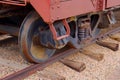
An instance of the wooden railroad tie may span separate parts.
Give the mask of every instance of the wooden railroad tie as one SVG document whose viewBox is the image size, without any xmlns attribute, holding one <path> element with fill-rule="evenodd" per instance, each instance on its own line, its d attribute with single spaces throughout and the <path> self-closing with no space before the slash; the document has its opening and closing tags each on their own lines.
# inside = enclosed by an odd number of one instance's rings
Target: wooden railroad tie
<svg viewBox="0 0 120 80">
<path fill-rule="evenodd" d="M 114 51 L 117 51 L 119 48 L 119 44 L 108 42 L 104 42 L 100 41 L 102 42 L 97 42 L 97 44 L 101 46 L 106 47 Z"/>
<path fill-rule="evenodd" d="M 86 69 L 86 67 L 85 63 L 81 62 L 79 62 L 71 60 L 65 59 L 61 59 L 60 62 L 69 67 L 73 69 L 78 72 L 80 72 Z"/>
<path fill-rule="evenodd" d="M 66 80 L 66 78 L 65 77 L 60 75 L 53 71 L 44 70 L 44 71 L 39 72 L 39 76 L 41 79 L 39 80 Z"/>
<path fill-rule="evenodd" d="M 95 60 L 99 61 L 103 60 L 104 56 L 105 55 L 100 53 L 98 54 L 99 53 L 94 53 L 90 51 L 86 50 L 81 50 L 83 51 L 79 51 L 81 52 L 85 55 L 86 55 Z"/>
<path fill-rule="evenodd" d="M 109 36 L 110 38 L 119 42 L 120 42 L 120 34 L 116 34 Z"/>
</svg>

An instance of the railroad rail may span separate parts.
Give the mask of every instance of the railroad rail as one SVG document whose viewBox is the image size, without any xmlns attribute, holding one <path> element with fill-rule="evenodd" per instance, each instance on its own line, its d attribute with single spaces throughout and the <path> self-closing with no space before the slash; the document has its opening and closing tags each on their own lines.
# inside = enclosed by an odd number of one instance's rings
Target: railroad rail
<svg viewBox="0 0 120 80">
<path fill-rule="evenodd" d="M 73 53 L 80 51 L 80 49 L 76 49 L 68 47 L 67 47 L 63 49 L 61 49 L 61 50 L 56 52 L 54 56 L 44 63 L 38 64 L 34 64 L 19 71 L 9 75 L 1 79 L 0 80 L 22 80 L 27 77 L 31 75 L 37 71 L 39 70 L 40 72 L 42 70 L 49 65 L 57 61 L 58 61 L 63 58 Z M 90 43 L 89 44 L 95 43 L 96 41 L 100 41 L 100 40 L 109 36 L 116 33 L 120 32 L 120 28 L 119 27 L 115 29 L 110 31 L 107 33 L 96 38 L 97 39 L 92 39 L 94 40 Z M 92 55 L 94 56 L 93 53 Z M 115 48 L 116 50 L 116 47 Z"/>
<path fill-rule="evenodd" d="M 93 43 L 97 42 L 99 45 L 110 48 L 110 49 L 115 51 L 118 50 L 118 45 L 113 43 L 114 44 L 105 43 L 104 45 L 104 42 L 100 42 L 101 40 L 118 32 L 120 32 L 120 19 L 116 19 L 120 16 L 116 17 L 115 18 L 116 12 L 120 13 L 120 3 L 119 5 L 120 0 L 89 0 L 85 1 L 77 0 L 41 0 L 1 0 L 0 3 L 1 3 L 0 8 L 0 34 L 9 34 L 13 36 L 17 36 L 18 38 L 18 43 L 22 56 L 28 61 L 34 63 L 38 63 L 10 75 L 2 79 L 3 80 L 15 80 L 19 79 L 24 78 L 37 71 L 37 70 L 41 70 L 54 62 L 58 61 L 68 55 L 80 50 L 80 49 L 85 47 Z M 70 47 L 67 46 L 69 45 Z"/>
<path fill-rule="evenodd" d="M 79 50 L 71 48 L 71 49 L 65 51 L 61 53 L 56 54 L 56 55 L 46 62 L 42 64 L 34 64 L 28 67 L 26 67 L 26 68 L 12 74 L 5 77 L 1 79 L 0 80 L 22 80 L 27 77 L 39 70 L 39 71 L 42 70 L 49 65 L 55 62 L 60 60 L 60 59 L 65 57 L 75 52 L 78 52 Z"/>
</svg>

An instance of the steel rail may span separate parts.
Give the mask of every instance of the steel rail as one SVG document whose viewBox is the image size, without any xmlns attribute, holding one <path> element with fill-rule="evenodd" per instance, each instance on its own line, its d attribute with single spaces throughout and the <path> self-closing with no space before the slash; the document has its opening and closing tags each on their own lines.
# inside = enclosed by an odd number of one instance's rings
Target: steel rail
<svg viewBox="0 0 120 80">
<path fill-rule="evenodd" d="M 42 70 L 49 65 L 55 62 L 60 60 L 60 59 L 65 57 L 75 52 L 77 52 L 80 50 L 76 49 L 72 49 L 74 48 L 67 50 L 61 53 L 57 54 L 49 60 L 46 62 L 42 64 L 34 64 L 19 71 L 9 75 L 1 79 L 0 80 L 22 80 L 29 76 L 33 74 L 37 71 L 40 70 L 38 71 Z"/>
</svg>

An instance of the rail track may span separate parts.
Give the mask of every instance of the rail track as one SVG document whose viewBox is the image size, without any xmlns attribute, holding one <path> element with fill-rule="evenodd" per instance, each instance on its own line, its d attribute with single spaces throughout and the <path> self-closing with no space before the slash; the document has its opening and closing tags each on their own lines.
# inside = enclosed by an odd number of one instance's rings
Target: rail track
<svg viewBox="0 0 120 80">
<path fill-rule="evenodd" d="M 26 67 L 26 68 L 14 73 L 10 75 L 5 77 L 5 78 L 0 79 L 1 80 L 22 80 L 27 77 L 39 70 L 39 71 L 42 70 L 49 65 L 55 62 L 60 60 L 60 59 L 65 57 L 73 53 L 79 51 L 75 49 L 70 49 L 61 53 L 59 53 L 46 62 L 42 64 L 34 64 L 28 67 Z"/>
<path fill-rule="evenodd" d="M 31 75 L 37 71 L 39 70 L 40 72 L 42 70 L 49 65 L 57 61 L 58 61 L 63 58 L 71 54 L 80 51 L 77 49 L 71 48 L 68 46 L 65 47 L 67 48 L 64 48 L 56 52 L 54 56 L 44 63 L 38 64 L 34 64 L 21 70 L 7 76 L 1 79 L 0 80 L 22 80 L 27 77 Z M 104 35 L 101 35 L 99 38 L 100 40 L 108 36 L 110 36 L 107 34 L 111 34 L 110 35 L 116 33 L 119 32 L 119 28 L 116 29 L 109 32 Z M 94 43 L 96 40 L 99 40 L 97 39 L 92 42 L 90 44 Z M 7 41 L 11 41 L 13 40 L 9 40 Z"/>
<path fill-rule="evenodd" d="M 61 51 L 59 54 L 59 51 L 55 53 L 57 54 L 55 55 L 50 59 L 46 62 L 44 63 L 38 64 L 34 64 L 21 70 L 7 76 L 1 79 L 0 80 L 22 80 L 27 77 L 31 75 L 37 71 L 40 70 L 38 71 L 42 70 L 49 65 L 57 61 L 58 61 L 63 58 L 75 52 L 79 51 L 79 50 L 71 48 L 67 50 L 64 49 L 62 53 Z"/>
<path fill-rule="evenodd" d="M 79 69 L 81 65 L 76 65 L 80 63 L 73 65 L 75 61 L 65 60 L 63 58 L 75 52 L 80 51 L 86 55 L 96 60 L 101 61 L 103 58 L 103 54 L 97 55 L 91 52 L 93 54 L 89 54 L 89 53 L 90 52 L 83 49 L 84 48 L 89 45 L 95 43 L 101 46 L 106 47 L 116 52 L 119 48 L 119 44 L 113 43 L 103 42 L 102 40 L 107 37 L 110 37 L 115 40 L 117 38 L 115 37 L 111 37 L 115 33 L 120 32 L 120 21 L 119 19 L 117 20 L 116 12 L 120 12 L 120 8 L 119 3 L 118 5 L 119 0 L 112 1 L 115 3 L 111 3 L 110 1 L 101 0 L 93 1 L 92 0 L 88 2 L 85 1 L 81 3 L 79 0 L 73 1 L 69 3 L 64 3 L 68 0 L 64 1 L 59 1 L 57 2 L 61 5 L 59 6 L 55 4 L 57 3 L 52 0 L 46 1 L 40 1 L 24 0 L 15 1 L 13 0 L 2 0 L 0 3 L 2 3 L 0 10 L 0 34 L 9 34 L 13 36 L 17 36 L 18 38 L 18 44 L 22 55 L 27 61 L 35 63 L 40 63 L 38 64 L 34 64 L 21 70 L 16 72 L 1 79 L 2 80 L 20 80 L 34 73 L 39 70 L 42 70 L 49 65 L 57 61 L 59 61 L 65 65 L 71 67 L 77 71 L 81 71 L 81 69 Z M 86 4 L 89 6 L 82 6 L 79 4 Z M 4 40 L 2 43 L 2 40 L 0 46 L 4 44 Z M 73 5 L 73 7 L 68 7 L 69 5 Z M 47 4 L 51 4 L 51 1 L 54 6 Z M 5 62 L 11 62 L 11 60 L 9 61 L 6 60 Z M 46 10 L 41 9 L 46 7 Z M 4 61 L 0 63 L 4 64 Z M 86 67 L 82 67 L 83 70 Z M 66 13 L 68 12 L 73 12 L 71 13 Z M 76 7 L 81 6 L 78 8 Z M 80 3 L 78 4 L 75 3 Z M 22 13 L 25 12 L 24 14 Z M 12 40 L 7 40 L 10 41 Z"/>
</svg>

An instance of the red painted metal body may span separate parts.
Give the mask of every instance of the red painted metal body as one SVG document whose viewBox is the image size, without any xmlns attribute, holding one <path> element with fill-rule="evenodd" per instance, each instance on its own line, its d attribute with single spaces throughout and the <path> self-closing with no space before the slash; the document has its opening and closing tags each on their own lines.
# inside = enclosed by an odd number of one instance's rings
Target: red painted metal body
<svg viewBox="0 0 120 80">
<path fill-rule="evenodd" d="M 68 24 L 65 18 L 63 21 L 63 23 L 66 29 L 66 34 L 62 36 L 57 36 L 57 33 L 53 24 L 49 24 L 50 28 L 53 33 L 53 37 L 55 40 L 59 40 L 67 37 L 70 35 L 70 29 Z"/>
<path fill-rule="evenodd" d="M 100 10 L 104 10 L 106 8 L 112 7 L 118 5 L 119 5 L 120 0 L 113 0 L 115 1 L 111 0 L 86 0 L 88 1 L 84 0 L 41 0 L 43 1 L 37 0 L 30 0 L 30 2 L 32 5 L 41 16 L 44 20 L 46 22 L 54 22 L 54 21 L 66 18 L 73 16 L 74 16 L 87 13 L 92 12 L 98 11 Z"/>
<path fill-rule="evenodd" d="M 113 0 L 115 1 L 109 0 L 86 0 L 88 1 L 84 0 L 1 0 L 0 3 L 12 4 L 15 5 L 22 6 L 26 6 L 28 2 L 29 3 L 35 8 L 35 9 L 43 19 L 44 21 L 48 23 L 53 34 L 53 38 L 56 40 L 59 40 L 64 38 L 70 35 L 70 31 L 69 26 L 66 21 L 67 20 L 65 19 L 70 17 L 79 15 L 88 13 L 93 12 L 105 10 L 107 8 L 113 7 L 117 5 L 119 5 L 120 0 Z M 52 23 L 57 20 L 62 20 L 65 27 L 67 31 L 65 35 L 61 36 L 57 36 L 57 33 L 55 29 L 53 24 Z"/>
<path fill-rule="evenodd" d="M 107 0 L 107 4 L 106 8 L 112 7 L 115 6 L 120 5 L 120 0 Z"/>
<path fill-rule="evenodd" d="M 17 5 L 22 6 L 26 6 L 26 5 L 28 2 L 33 6 L 43 19 L 46 22 L 53 22 L 57 20 L 64 19 L 69 17 L 78 15 L 87 13 L 92 12 L 98 11 L 100 10 L 104 10 L 106 8 L 112 7 L 120 4 L 120 0 L 113 0 L 115 1 L 111 0 L 86 0 L 88 1 L 84 0 L 17 0 L 19 1 L 13 0 L 1 0 L 0 3 L 4 3 Z"/>
<path fill-rule="evenodd" d="M 84 1 L 78 0 L 42 0 L 44 1 L 36 0 L 31 0 L 30 2 L 40 15 L 42 15 L 42 19 L 43 18 L 45 22 L 51 22 L 62 19 L 67 18 L 72 16 L 76 16 L 77 15 L 86 13 L 91 12 L 96 10 L 91 1 L 91 0 Z"/>
</svg>

